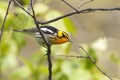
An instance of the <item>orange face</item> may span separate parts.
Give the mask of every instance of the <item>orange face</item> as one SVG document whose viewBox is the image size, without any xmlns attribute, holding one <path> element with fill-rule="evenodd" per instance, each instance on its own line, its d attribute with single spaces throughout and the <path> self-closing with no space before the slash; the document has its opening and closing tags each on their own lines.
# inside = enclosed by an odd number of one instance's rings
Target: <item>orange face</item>
<svg viewBox="0 0 120 80">
<path fill-rule="evenodd" d="M 58 31 L 56 38 L 55 37 L 52 41 L 53 44 L 60 44 L 70 41 L 69 36 L 66 32 L 62 31 Z"/>
<path fill-rule="evenodd" d="M 58 38 L 54 40 L 53 43 L 56 44 L 61 44 L 69 41 L 69 39 L 63 38 Z"/>
</svg>

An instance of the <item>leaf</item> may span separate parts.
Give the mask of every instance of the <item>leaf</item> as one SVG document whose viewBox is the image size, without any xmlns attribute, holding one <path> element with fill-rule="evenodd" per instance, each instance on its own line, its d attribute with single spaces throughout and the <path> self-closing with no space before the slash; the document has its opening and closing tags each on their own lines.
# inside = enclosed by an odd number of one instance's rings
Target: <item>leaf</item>
<svg viewBox="0 0 120 80">
<path fill-rule="evenodd" d="M 75 32 L 77 31 L 75 26 L 73 22 L 68 18 L 64 18 L 64 20 L 63 18 L 64 24 L 68 32 L 71 32 L 73 34 L 77 33 Z"/>
<path fill-rule="evenodd" d="M 25 44 L 26 43 L 25 40 L 26 39 L 24 33 L 14 32 L 13 37 L 17 44 L 19 49 L 20 50 Z"/>
<path fill-rule="evenodd" d="M 44 0 L 46 4 L 48 4 L 53 0 Z"/>
<path fill-rule="evenodd" d="M 92 79 L 92 74 L 86 70 L 84 69 L 78 68 L 75 71 L 72 72 L 72 75 L 71 75 L 68 80 L 94 80 Z M 74 74 L 74 75 L 73 75 Z M 71 77 L 72 76 L 72 77 Z"/>
<path fill-rule="evenodd" d="M 62 64 L 62 68 L 61 68 L 63 73 L 68 76 L 70 76 L 72 72 L 71 64 L 68 62 L 63 62 Z"/>
<path fill-rule="evenodd" d="M 2 37 L 2 41 L 0 45 L 1 49 L 2 56 L 3 55 L 14 53 L 17 51 L 17 46 L 15 42 L 16 41 L 12 39 L 12 30 L 8 31 L 5 31 Z"/>
<path fill-rule="evenodd" d="M 95 50 L 93 48 L 89 47 L 88 50 L 88 52 L 92 58 L 96 61 L 97 61 L 97 56 Z"/>
<path fill-rule="evenodd" d="M 88 49 L 88 54 L 93 58 L 96 63 L 97 61 L 97 56 L 95 50 L 90 47 Z M 86 59 L 85 62 L 85 68 L 88 69 L 93 69 L 94 68 L 94 64 L 90 61 L 92 60 Z"/>
<path fill-rule="evenodd" d="M 113 53 L 110 55 L 110 57 L 111 61 L 118 65 L 120 65 L 120 60 L 118 56 Z"/>
<path fill-rule="evenodd" d="M 10 80 L 17 80 L 15 79 L 20 80 L 24 80 L 26 77 L 28 80 L 31 74 L 30 69 L 26 66 L 22 66 L 22 67 L 15 69 L 10 75 Z"/>
<path fill-rule="evenodd" d="M 34 6 L 34 8 L 36 15 L 39 15 L 37 16 L 41 15 L 45 15 L 46 13 L 49 9 L 50 8 L 46 5 L 42 3 L 36 3 Z"/>
<path fill-rule="evenodd" d="M 0 1 L 0 18 L 2 18 L 3 20 L 4 16 L 2 16 L 6 14 L 5 13 L 8 3 L 7 5 L 7 1 Z M 0 21 L 0 23 L 1 23 L 1 22 Z"/>
<path fill-rule="evenodd" d="M 13 29 L 21 29 L 30 28 L 34 26 L 33 20 L 28 16 L 23 14 L 17 14 L 19 15 L 10 16 L 7 20 L 5 27 L 7 29 L 9 29 L 9 27 L 13 27 Z"/>
</svg>

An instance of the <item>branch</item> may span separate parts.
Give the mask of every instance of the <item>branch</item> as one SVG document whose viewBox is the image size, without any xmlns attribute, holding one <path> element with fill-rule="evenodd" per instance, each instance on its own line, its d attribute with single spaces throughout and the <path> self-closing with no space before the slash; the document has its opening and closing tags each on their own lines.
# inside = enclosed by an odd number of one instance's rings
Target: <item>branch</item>
<svg viewBox="0 0 120 80">
<path fill-rule="evenodd" d="M 82 4 L 76 9 L 79 9 L 86 4 L 94 1 L 95 0 L 82 0 L 80 1 L 84 3 L 80 3 Z"/>
<path fill-rule="evenodd" d="M 13 0 L 16 5 L 17 5 L 24 11 L 29 15 L 32 17 L 32 13 L 31 15 L 30 12 L 24 9 L 24 8 L 20 3 L 15 0 Z"/>
<path fill-rule="evenodd" d="M 79 56 L 75 55 L 52 55 L 52 57 L 63 57 L 61 58 L 65 57 L 76 58 L 88 58 L 90 57 L 81 56 L 77 55 Z"/>
<path fill-rule="evenodd" d="M 79 46 L 87 56 L 81 56 L 77 55 L 79 56 L 75 55 L 52 55 L 52 57 L 63 57 L 61 58 L 65 57 L 76 58 L 86 58 L 90 60 L 97 68 L 103 75 L 107 77 L 111 80 L 112 80 L 112 78 L 104 72 L 103 72 L 99 66 L 98 66 L 94 60 L 85 49 L 81 46 Z"/>
<path fill-rule="evenodd" d="M 74 11 L 64 15 L 50 20 L 43 22 L 38 21 L 36 22 L 43 25 L 44 24 L 46 24 L 57 21 L 66 17 L 68 17 L 76 14 L 80 14 L 89 13 L 97 11 L 116 11 L 116 10 L 120 11 L 120 7 L 115 7 L 117 8 L 86 8 L 88 9 L 79 10 L 76 12 Z"/>
<path fill-rule="evenodd" d="M 107 77 L 111 80 L 113 79 L 109 76 L 109 75 L 102 71 L 100 67 L 98 66 L 94 60 L 85 49 L 81 46 L 79 46 L 84 52 L 85 54 L 86 52 L 86 56 L 87 55 L 89 60 L 93 63 L 102 74 Z"/>
<path fill-rule="evenodd" d="M 29 0 L 32 2 L 30 3 L 33 14 L 32 18 L 33 18 L 36 25 L 36 29 L 37 28 L 39 32 L 42 37 L 42 38 L 44 41 L 47 47 L 47 55 L 48 63 L 49 69 L 48 67 L 49 73 L 49 75 L 48 80 L 52 80 L 52 67 L 51 54 L 51 45 L 45 38 L 40 28 L 38 23 L 37 22 L 36 15 L 35 17 L 35 12 L 33 8 L 33 4 L 32 6 L 33 2 L 32 1 L 34 0 Z"/>
<path fill-rule="evenodd" d="M 6 12 L 2 25 L 2 26 L 0 34 L 0 43 L 1 43 L 3 32 L 4 34 L 4 28 L 7 17 L 10 6 L 12 2 L 12 0 L 9 0 L 9 1 Z M 1 67 L 0 70 L 0 76 L 2 79 L 2 72 Z M 0 67 L 2 66 L 2 62 L 0 60 Z M 1 58 L 2 58 L 2 57 L 1 56 Z"/>
<path fill-rule="evenodd" d="M 1 32 L 0 37 L 0 43 L 1 41 L 4 30 L 4 26 L 7 18 L 8 13 L 11 3 L 13 0 L 9 0 L 8 6 L 6 12 L 3 23 L 2 24 Z"/>
<path fill-rule="evenodd" d="M 52 80 L 52 66 L 51 53 L 51 46 L 49 46 L 47 51 L 47 55 L 48 63 L 49 69 L 48 67 L 49 73 L 48 80 Z"/>
<path fill-rule="evenodd" d="M 24 11 L 30 16 L 34 19 L 34 24 L 35 22 L 36 27 L 38 30 L 43 39 L 44 40 L 47 47 L 47 55 L 48 63 L 49 69 L 48 67 L 49 72 L 49 76 L 48 79 L 51 80 L 52 80 L 52 68 L 51 53 L 51 45 L 45 38 L 39 26 L 39 24 L 44 25 L 42 24 L 46 24 L 57 21 L 58 20 L 63 19 L 63 18 L 71 16 L 76 14 L 80 14 L 83 13 L 81 14 L 88 13 L 98 11 L 113 11 L 117 10 L 120 11 L 120 8 L 119 7 L 115 8 L 86 8 L 88 9 L 78 10 L 76 9 L 68 3 L 66 1 L 62 0 L 65 4 L 72 8 L 74 11 L 59 17 L 53 19 L 48 21 L 42 22 L 37 21 L 35 14 L 35 12 L 33 8 L 33 0 L 30 0 L 30 4 L 32 11 L 33 14 L 32 14 L 28 11 L 23 8 L 23 6 L 22 6 L 15 0 L 9 0 L 9 2 L 6 13 L 4 19 L 2 26 L 0 37 L 0 43 L 1 41 L 2 36 L 4 29 L 4 27 L 8 13 L 11 2 L 14 1 L 15 5 L 16 4 Z M 80 46 L 81 49 L 86 53 L 87 57 L 81 56 L 67 55 L 59 55 L 57 56 L 65 57 L 69 57 L 84 58 L 88 58 L 97 68 L 100 72 L 111 80 L 113 79 L 109 77 L 111 76 L 109 76 L 101 70 L 94 60 L 84 48 Z M 82 7 L 84 5 L 83 3 Z"/>
<path fill-rule="evenodd" d="M 21 4 L 20 4 L 15 0 L 13 0 L 14 2 L 15 3 L 24 11 L 30 16 L 34 19 L 34 23 L 36 24 L 36 29 L 37 27 L 38 31 L 42 37 L 47 47 L 47 55 L 48 59 L 47 57 L 48 61 L 49 69 L 48 67 L 49 72 L 49 76 L 48 79 L 51 80 L 52 80 L 52 67 L 51 54 L 51 45 L 45 38 L 40 28 L 38 23 L 37 22 L 36 15 L 35 17 L 35 12 L 33 8 L 33 0 L 30 0 L 30 4 L 28 4 L 32 7 L 31 8 L 33 15 L 32 14 L 31 15 L 29 11 L 25 10 Z"/>
<path fill-rule="evenodd" d="M 60 0 L 62 1 L 67 5 L 74 10 L 79 13 L 79 11 L 75 8 L 69 4 L 69 3 L 64 0 Z"/>
<path fill-rule="evenodd" d="M 86 58 L 90 60 L 97 68 L 103 75 L 107 77 L 111 80 L 112 80 L 112 78 L 106 74 L 106 73 L 102 71 L 100 67 L 98 66 L 94 60 L 85 49 L 81 46 L 79 46 L 84 52 L 87 56 L 81 56 L 77 55 L 79 56 L 75 55 L 52 55 L 52 57 L 63 57 L 61 58 L 65 57 L 76 58 Z"/>
</svg>

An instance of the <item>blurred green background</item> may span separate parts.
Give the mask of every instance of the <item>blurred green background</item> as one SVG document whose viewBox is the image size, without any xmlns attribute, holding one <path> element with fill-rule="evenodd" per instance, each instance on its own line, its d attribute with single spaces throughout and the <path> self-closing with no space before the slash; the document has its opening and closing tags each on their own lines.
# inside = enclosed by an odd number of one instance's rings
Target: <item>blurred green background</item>
<svg viewBox="0 0 120 80">
<path fill-rule="evenodd" d="M 96 61 L 100 68 L 109 75 L 115 80 L 120 80 L 120 34 L 120 26 L 119 28 L 120 22 L 119 24 L 120 18 L 120 11 L 102 12 L 98 11 L 100 12 L 94 12 L 86 14 L 74 15 L 68 18 L 65 18 L 55 22 L 48 24 L 57 28 L 65 31 L 69 33 L 73 42 L 74 43 L 67 43 L 60 45 L 56 45 L 52 46 L 52 55 L 79 55 L 86 56 L 84 52 L 78 47 L 79 45 L 83 46 Z M 48 69 L 47 60 L 46 56 L 44 56 L 46 53 L 46 49 L 42 47 L 36 42 L 34 38 L 26 34 L 22 33 L 13 32 L 13 29 L 17 29 L 19 30 L 31 28 L 36 26 L 35 25 L 33 19 L 16 5 L 12 2 L 7 20 L 5 24 L 5 30 L 2 38 L 2 42 L 0 44 L 0 80 L 47 80 L 48 76 Z M 110 80 L 102 74 L 88 59 L 82 59 L 63 57 L 58 56 L 54 56 L 52 57 L 53 69 L 53 80 Z M 38 20 L 41 21 L 46 21 L 63 15 L 72 11 L 73 10 L 66 5 L 60 0 L 35 0 L 34 5 L 35 12 Z M 119 0 L 94 0 L 94 1 L 83 6 L 81 9 L 92 8 L 106 8 L 117 7 L 120 5 Z M 0 30 L 2 24 L 7 7 L 8 3 L 8 0 L 0 0 Z M 79 1 L 81 0 L 65 0 L 68 2 L 76 8 L 79 7 L 82 2 Z M 29 0 L 18 0 L 25 9 L 27 9 L 29 2 Z"/>
</svg>

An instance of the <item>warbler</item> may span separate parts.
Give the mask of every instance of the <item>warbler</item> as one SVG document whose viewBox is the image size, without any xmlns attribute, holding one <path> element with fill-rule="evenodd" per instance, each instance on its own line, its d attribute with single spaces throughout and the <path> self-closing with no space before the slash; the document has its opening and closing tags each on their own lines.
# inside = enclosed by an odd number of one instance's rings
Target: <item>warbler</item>
<svg viewBox="0 0 120 80">
<path fill-rule="evenodd" d="M 47 43 L 48 41 L 50 45 L 61 44 L 71 41 L 68 34 L 65 32 L 61 30 L 58 30 L 57 28 L 50 26 L 41 26 L 40 28 L 44 36 L 47 41 Z M 14 31 L 27 33 L 28 34 L 34 37 L 41 46 L 45 47 L 46 46 L 45 42 L 39 32 L 37 28 L 32 28 L 30 29 L 18 30 L 14 30 Z"/>
</svg>

